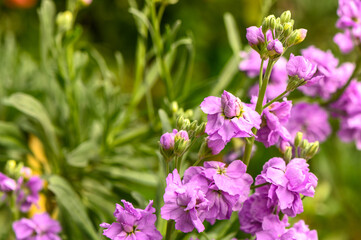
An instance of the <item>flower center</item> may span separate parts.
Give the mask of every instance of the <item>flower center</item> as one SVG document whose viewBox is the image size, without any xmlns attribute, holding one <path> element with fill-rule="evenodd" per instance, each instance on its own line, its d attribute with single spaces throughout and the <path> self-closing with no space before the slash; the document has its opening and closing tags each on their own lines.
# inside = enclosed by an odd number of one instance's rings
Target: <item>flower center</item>
<svg viewBox="0 0 361 240">
<path fill-rule="evenodd" d="M 217 174 L 224 175 L 226 174 L 226 168 L 222 168 L 218 166 L 217 169 Z"/>
</svg>

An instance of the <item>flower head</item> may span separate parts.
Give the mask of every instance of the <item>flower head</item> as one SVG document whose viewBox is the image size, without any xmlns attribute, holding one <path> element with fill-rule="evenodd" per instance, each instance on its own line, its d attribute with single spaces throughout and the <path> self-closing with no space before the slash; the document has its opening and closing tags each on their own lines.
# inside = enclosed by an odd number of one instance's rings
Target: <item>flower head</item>
<svg viewBox="0 0 361 240">
<path fill-rule="evenodd" d="M 248 27 L 247 30 L 246 37 L 250 46 L 253 47 L 257 47 L 257 46 L 265 43 L 264 35 L 261 27 L 251 26 L 252 27 Z"/>
<path fill-rule="evenodd" d="M 201 106 L 202 111 L 208 114 L 208 122 L 205 131 L 209 136 L 208 141 L 208 145 L 212 150 L 212 154 L 218 154 L 231 139 L 237 137 L 248 137 L 253 136 L 252 127 L 259 128 L 261 122 L 260 115 L 234 96 L 226 91 L 224 91 L 221 98 L 211 96 L 204 99 L 200 106 Z"/>
<path fill-rule="evenodd" d="M 307 82 L 313 78 L 315 74 L 317 69 L 317 65 L 312 63 L 307 59 L 302 56 L 294 56 L 292 53 L 288 62 L 286 66 L 287 70 L 289 76 L 293 77 L 297 77 Z"/>
<path fill-rule="evenodd" d="M 191 232 L 195 227 L 200 232 L 204 231 L 204 227 L 203 222 L 205 218 L 205 213 L 208 209 L 208 201 L 205 194 L 208 184 L 206 180 L 201 178 L 194 179 L 186 184 L 182 182 L 178 173 L 177 169 L 175 169 L 172 174 L 171 172 L 166 179 L 167 185 L 164 196 L 164 205 L 161 209 L 161 214 L 162 218 L 168 220 L 172 219 L 176 221 L 175 228 L 183 232 Z"/>
<path fill-rule="evenodd" d="M 101 227 L 104 228 L 103 235 L 113 240 L 125 240 L 132 239 L 136 240 L 151 239 L 159 240 L 162 239 L 162 235 L 160 233 L 155 227 L 156 216 L 154 215 L 155 209 L 152 207 L 153 201 L 150 201 L 148 205 L 144 210 L 140 209 L 134 208 L 132 204 L 124 200 L 122 200 L 124 207 L 116 203 L 116 208 L 114 212 L 114 215 L 117 221 L 111 224 L 105 223 L 100 224 Z"/>
<path fill-rule="evenodd" d="M 58 240 L 62 239 L 57 235 L 61 230 L 61 226 L 57 221 L 52 219 L 46 212 L 42 214 L 37 214 L 31 219 L 23 218 L 13 223 L 13 229 L 15 233 L 17 240 L 32 240 L 36 239 L 47 240 Z"/>
<path fill-rule="evenodd" d="M 304 86 L 300 87 L 300 90 L 307 95 L 312 96 L 319 96 L 326 100 L 330 98 L 330 96 L 345 84 L 351 75 L 354 69 L 354 65 L 350 63 L 345 63 L 339 66 L 338 65 L 339 61 L 333 55 L 331 51 L 325 52 L 313 46 L 311 46 L 306 49 L 302 50 L 302 55 L 310 61 L 315 64 L 317 64 L 317 75 L 323 75 L 324 77 L 319 79 L 318 81 L 313 84 L 309 86 Z"/>
<path fill-rule="evenodd" d="M 281 42 L 277 39 L 270 41 L 267 46 L 267 50 L 269 51 L 269 55 L 272 57 L 279 57 L 283 52 L 283 46 Z"/>
<path fill-rule="evenodd" d="M 298 132 L 302 132 L 305 139 L 311 142 L 317 141 L 321 142 L 325 141 L 331 132 L 331 127 L 328 121 L 328 116 L 327 112 L 323 109 L 316 103 L 312 104 L 303 102 L 305 103 L 298 103 L 294 105 L 291 111 L 291 115 L 286 127 L 290 133 L 293 140 Z"/>
<path fill-rule="evenodd" d="M 305 159 L 299 158 L 292 159 L 287 166 L 282 158 L 277 158 L 272 158 L 264 164 L 262 172 L 256 179 L 256 184 L 269 183 L 272 185 L 266 186 L 259 190 L 262 193 L 268 192 L 268 207 L 274 204 L 277 204 L 280 210 L 287 215 L 293 217 L 302 212 L 303 212 L 302 199 L 301 201 L 300 194 L 306 196 L 313 197 L 315 192 L 315 188 L 317 185 L 317 178 L 314 174 L 309 172 L 309 169 Z"/>
<path fill-rule="evenodd" d="M 277 102 L 273 103 L 267 108 L 263 110 L 262 115 L 263 122 L 260 129 L 257 133 L 257 140 L 263 143 L 267 148 L 278 143 L 290 141 L 291 137 L 290 133 L 288 131 L 285 126 L 289 119 L 292 106 L 292 102 L 285 100 L 282 102 Z"/>
</svg>

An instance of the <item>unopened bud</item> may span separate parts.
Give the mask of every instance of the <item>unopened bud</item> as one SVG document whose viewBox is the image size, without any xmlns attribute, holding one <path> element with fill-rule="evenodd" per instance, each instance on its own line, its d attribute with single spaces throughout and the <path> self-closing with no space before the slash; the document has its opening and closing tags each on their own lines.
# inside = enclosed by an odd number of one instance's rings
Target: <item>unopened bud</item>
<svg viewBox="0 0 361 240">
<path fill-rule="evenodd" d="M 295 147 L 299 147 L 302 141 L 303 137 L 303 133 L 301 132 L 297 132 L 296 136 L 294 140 L 294 145 Z"/>
<path fill-rule="evenodd" d="M 288 147 L 287 147 L 285 152 L 284 154 L 284 158 L 287 163 L 292 159 L 292 147 L 290 146 Z"/>
<path fill-rule="evenodd" d="M 179 129 L 182 129 L 182 124 L 183 126 L 184 119 L 183 115 L 180 115 L 177 119 L 176 123 L 176 127 Z"/>
<path fill-rule="evenodd" d="M 293 29 L 293 24 L 289 23 L 287 23 L 283 25 L 284 30 L 283 34 L 285 35 L 282 35 L 286 38 L 292 33 Z"/>
<path fill-rule="evenodd" d="M 319 143 L 317 140 L 316 142 L 312 143 L 306 155 L 306 159 L 310 159 L 316 155 L 319 150 Z"/>
<path fill-rule="evenodd" d="M 288 9 L 287 11 L 284 11 L 281 15 L 280 17 L 281 23 L 286 23 L 290 21 L 291 19 L 291 13 Z"/>
<path fill-rule="evenodd" d="M 278 38 L 278 36 L 280 36 L 283 32 L 283 26 L 280 24 L 279 24 L 276 26 L 275 33 L 276 38 Z"/>
<path fill-rule="evenodd" d="M 80 0 L 81 4 L 85 6 L 89 6 L 92 2 L 92 0 Z"/>
<path fill-rule="evenodd" d="M 178 103 L 174 101 L 171 103 L 171 109 L 173 113 L 174 113 L 178 112 L 179 106 L 178 108 Z"/>
<path fill-rule="evenodd" d="M 197 128 L 196 131 L 195 135 L 196 133 L 196 137 L 198 137 L 204 134 L 205 133 L 206 123 L 205 122 L 201 123 Z"/>
<path fill-rule="evenodd" d="M 299 44 L 300 43 L 304 40 L 307 34 L 307 30 L 305 29 L 297 29 L 293 31 L 290 36 L 287 40 L 287 45 L 288 47 Z"/>
<path fill-rule="evenodd" d="M 307 139 L 305 139 L 301 142 L 301 146 L 299 146 L 303 149 L 305 149 L 309 147 L 309 143 Z"/>
<path fill-rule="evenodd" d="M 274 16 L 271 18 L 270 19 L 270 27 L 271 31 L 274 31 L 276 27 L 276 20 Z"/>
<path fill-rule="evenodd" d="M 67 31 L 71 29 L 72 28 L 73 20 L 73 16 L 71 12 L 69 11 L 64 11 L 66 12 L 62 12 L 58 13 L 56 20 L 56 22 L 58 26 L 61 31 Z"/>
</svg>

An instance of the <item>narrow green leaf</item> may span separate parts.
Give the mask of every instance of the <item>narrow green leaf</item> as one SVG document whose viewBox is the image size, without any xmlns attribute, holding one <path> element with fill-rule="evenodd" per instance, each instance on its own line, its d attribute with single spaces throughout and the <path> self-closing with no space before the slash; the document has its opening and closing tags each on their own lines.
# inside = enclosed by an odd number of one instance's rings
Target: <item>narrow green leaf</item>
<svg viewBox="0 0 361 240">
<path fill-rule="evenodd" d="M 211 93 L 212 96 L 219 95 L 220 92 L 226 88 L 238 71 L 239 57 L 234 55 L 234 56 L 231 57 L 223 68 L 219 76 L 218 81 L 216 85 L 213 89 Z"/>
<path fill-rule="evenodd" d="M 69 165 L 76 167 L 85 167 L 87 166 L 90 159 L 98 155 L 98 148 L 97 144 L 92 141 L 87 141 L 82 143 L 78 146 L 78 147 L 69 153 L 67 154 L 66 159 Z"/>
<path fill-rule="evenodd" d="M 49 190 L 55 194 L 57 202 L 71 217 L 68 221 L 74 222 L 77 226 L 87 237 L 86 239 L 98 240 L 97 233 L 94 228 L 88 216 L 87 215 L 86 210 L 79 197 L 72 188 L 70 184 L 66 180 L 59 176 L 54 175 L 49 178 Z"/>
<path fill-rule="evenodd" d="M 227 12 L 227 13 L 224 14 L 224 20 L 227 32 L 229 43 L 235 55 L 238 55 L 241 49 L 241 41 L 239 35 L 239 31 L 237 30 L 237 26 L 236 22 L 234 18 L 231 14 Z"/>
<path fill-rule="evenodd" d="M 24 114 L 39 122 L 43 129 L 50 146 L 55 154 L 59 153 L 58 152 L 55 131 L 49 116 L 46 110 L 40 101 L 29 95 L 22 93 L 14 93 L 9 97 L 3 100 L 4 105 L 10 106 L 15 108 Z"/>
<path fill-rule="evenodd" d="M 164 133 L 167 132 L 171 132 L 172 130 L 171 124 L 167 114 L 163 109 L 159 109 L 158 112 L 162 125 L 162 128 Z"/>
</svg>

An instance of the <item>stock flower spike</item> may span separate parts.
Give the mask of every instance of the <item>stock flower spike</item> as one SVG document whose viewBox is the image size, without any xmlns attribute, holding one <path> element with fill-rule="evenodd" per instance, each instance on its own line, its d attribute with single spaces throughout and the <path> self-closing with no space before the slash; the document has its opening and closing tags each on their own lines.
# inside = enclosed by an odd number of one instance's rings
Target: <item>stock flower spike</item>
<svg viewBox="0 0 361 240">
<path fill-rule="evenodd" d="M 205 131 L 209 135 L 208 140 L 208 147 L 212 149 L 212 154 L 218 154 L 232 138 L 241 137 L 248 137 L 253 136 L 252 129 L 254 127 L 259 129 L 261 121 L 260 115 L 245 104 L 240 101 L 240 99 L 231 94 L 226 91 L 224 91 L 221 98 L 211 96 L 204 99 L 200 106 L 204 113 L 208 114 L 207 118 L 208 120 Z"/>
<path fill-rule="evenodd" d="M 34 215 L 32 219 L 23 218 L 13 223 L 13 229 L 15 233 L 17 240 L 62 240 L 58 235 L 61 230 L 60 224 L 49 216 L 48 213 L 38 214 Z"/>
<path fill-rule="evenodd" d="M 289 120 L 286 126 L 291 135 L 293 140 L 298 132 L 302 132 L 305 139 L 306 139 L 310 142 L 314 142 L 317 141 L 321 142 L 325 141 L 331 132 L 331 127 L 328 121 L 328 113 L 317 104 L 316 103 L 312 104 L 304 102 L 302 102 L 294 105 L 291 111 L 291 115 Z"/>
<path fill-rule="evenodd" d="M 155 210 L 152 206 L 154 201 L 150 201 L 148 205 L 144 210 L 142 209 L 134 208 L 132 204 L 124 200 L 122 200 L 124 207 L 116 203 L 116 208 L 114 212 L 114 216 L 117 221 L 111 224 L 105 223 L 100 224 L 100 227 L 105 228 L 103 235 L 113 240 L 149 240 L 151 239 L 158 240 L 162 239 L 162 236 L 155 226 L 156 219 Z"/>
</svg>

